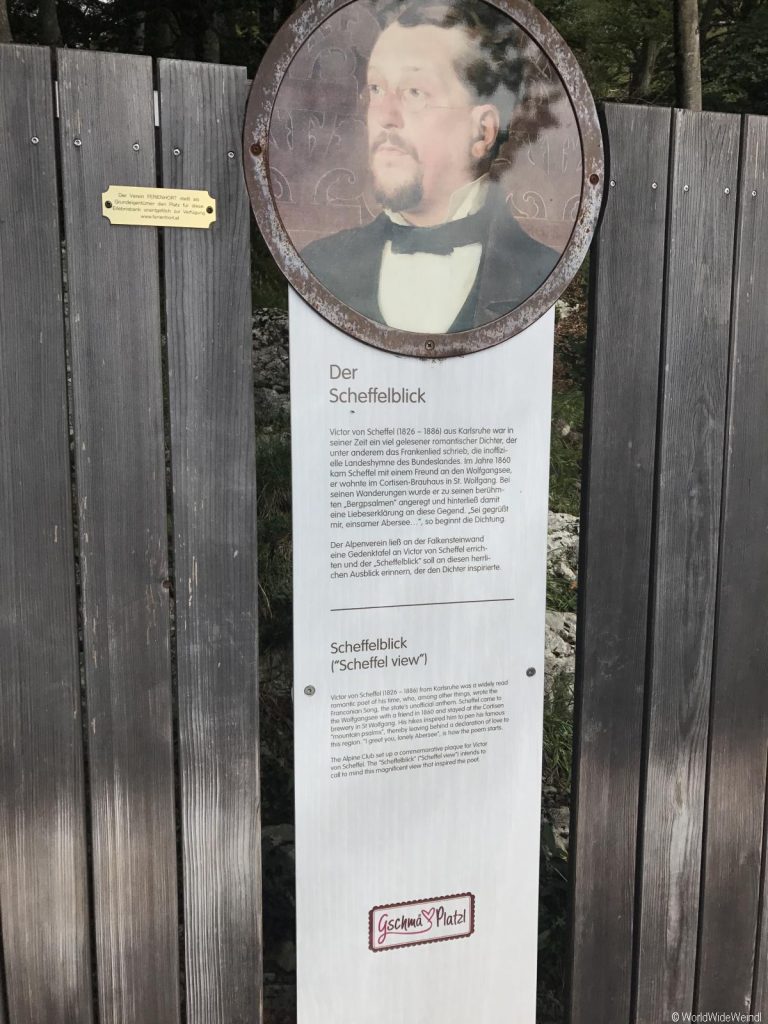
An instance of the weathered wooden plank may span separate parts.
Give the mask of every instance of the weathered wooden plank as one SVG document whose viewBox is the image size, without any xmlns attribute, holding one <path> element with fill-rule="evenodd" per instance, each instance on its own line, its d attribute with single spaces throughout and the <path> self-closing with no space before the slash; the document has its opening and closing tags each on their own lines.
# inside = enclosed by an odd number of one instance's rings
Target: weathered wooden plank
<svg viewBox="0 0 768 1024">
<path fill-rule="evenodd" d="M 217 221 L 210 230 L 166 230 L 164 242 L 173 490 L 181 795 L 182 800 L 187 1018 L 189 1024 L 225 1024 L 260 1020 L 261 996 L 260 851 L 258 758 L 255 452 L 251 358 L 249 251 L 249 211 L 241 163 L 241 138 L 246 79 L 244 69 L 178 61 L 159 62 L 163 182 L 166 187 L 208 189 L 217 201 Z"/>
<path fill-rule="evenodd" d="M 175 1024 L 179 1020 L 177 914 L 168 591 L 163 586 L 168 570 L 162 395 L 158 246 L 156 228 L 112 227 L 101 213 L 101 193 L 112 184 L 156 185 L 152 67 L 149 59 L 64 49 L 59 52 L 60 125 L 68 257 L 80 540 L 92 807 L 94 887 L 100 1018 L 104 1024 Z"/>
<path fill-rule="evenodd" d="M 593 360 L 582 564 L 580 576 L 581 606 L 576 722 L 578 747 L 575 760 L 571 1012 L 572 1024 L 629 1021 L 632 973 L 634 886 L 641 764 L 643 698 L 657 408 L 671 111 L 609 104 L 604 111 L 610 154 L 610 180 L 603 219 L 594 252 L 591 326 Z M 610 950 L 611 970 L 605 970 L 606 951 Z"/>
<path fill-rule="evenodd" d="M 50 52 L 38 47 L 0 46 L 0 186 L 4 199 L 0 225 L 0 424 L 0 652 L 0 895 L 8 1005 L 12 1021 L 69 1024 L 91 1021 L 83 767 L 62 294 L 62 280 Z"/>
<path fill-rule="evenodd" d="M 768 440 L 765 424 L 768 409 L 768 310 L 765 303 L 768 275 L 768 118 L 746 118 L 742 157 L 732 332 L 732 345 L 724 502 L 720 543 L 720 574 L 710 742 L 710 766 L 702 904 L 697 1008 L 701 1011 L 747 1010 L 752 1002 L 754 952 L 760 888 L 766 756 L 768 752 L 768 690 L 766 686 L 768 597 Z"/>
<path fill-rule="evenodd" d="M 636 1024 L 652 1024 L 693 1008 L 713 643 L 728 362 L 732 272 L 740 132 L 737 116 L 677 111 L 674 116 L 671 212 L 669 225 L 662 411 L 659 450 L 648 727 L 648 754 L 643 833 Z"/>
<path fill-rule="evenodd" d="M 754 1014 L 768 1015 L 768 826 L 768 770 L 766 776 L 766 798 L 764 814 L 762 872 L 757 938 L 754 962 L 754 978 L 751 1008 Z"/>
<path fill-rule="evenodd" d="M 4 966 L 4 959 L 2 955 L 2 930 L 0 926 L 0 1024 L 8 1024 L 7 1011 L 6 1012 L 7 1001 Z M 2 923 L 0 918 L 0 925 Z"/>
</svg>

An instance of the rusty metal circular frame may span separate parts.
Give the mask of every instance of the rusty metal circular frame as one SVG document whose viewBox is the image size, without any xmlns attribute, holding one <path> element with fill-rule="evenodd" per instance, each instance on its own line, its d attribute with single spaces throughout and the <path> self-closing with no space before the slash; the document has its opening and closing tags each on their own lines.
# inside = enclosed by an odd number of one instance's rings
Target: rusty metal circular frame
<svg viewBox="0 0 768 1024">
<path fill-rule="evenodd" d="M 432 359 L 470 354 L 510 339 L 540 318 L 558 299 L 578 271 L 587 253 L 599 217 L 604 189 L 604 149 L 597 112 L 589 87 L 575 57 L 556 29 L 528 0 L 481 0 L 503 11 L 527 33 L 549 59 L 562 80 L 577 121 L 582 151 L 582 184 L 579 209 L 571 236 L 553 272 L 527 300 L 510 312 L 489 323 L 466 331 L 440 335 L 402 331 L 373 321 L 344 304 L 316 279 L 299 255 L 282 222 L 270 185 L 269 158 L 270 123 L 277 93 L 290 64 L 302 46 L 329 17 L 345 7 L 361 0 L 307 0 L 280 28 L 263 59 L 254 78 L 247 105 L 244 135 L 244 166 L 251 203 L 259 227 L 272 254 L 289 283 L 317 312 L 339 329 L 362 342 L 392 353 Z"/>
</svg>

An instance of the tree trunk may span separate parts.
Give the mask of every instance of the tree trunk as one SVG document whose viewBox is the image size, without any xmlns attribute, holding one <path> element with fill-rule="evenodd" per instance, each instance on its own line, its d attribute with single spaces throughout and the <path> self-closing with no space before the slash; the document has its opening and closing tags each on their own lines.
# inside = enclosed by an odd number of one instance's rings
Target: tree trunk
<svg viewBox="0 0 768 1024">
<path fill-rule="evenodd" d="M 629 88 L 629 100 L 641 100 L 647 98 L 650 91 L 657 60 L 661 47 L 661 42 L 656 38 L 645 37 L 640 52 L 633 68 Z"/>
<path fill-rule="evenodd" d="M 136 12 L 131 31 L 131 52 L 139 54 L 144 54 L 146 38 L 146 10 L 140 10 Z"/>
<path fill-rule="evenodd" d="M 700 111 L 702 107 L 702 92 L 699 23 L 698 0 L 674 0 L 677 98 L 678 106 L 688 109 Z"/>
<path fill-rule="evenodd" d="M 38 8 L 38 25 L 39 41 L 41 45 L 57 46 L 62 43 L 62 38 L 57 9 L 57 0 L 40 0 Z"/>
<path fill-rule="evenodd" d="M 178 22 L 173 13 L 165 5 L 158 8 L 150 8 L 146 11 L 144 25 L 144 52 L 148 55 L 159 58 L 164 57 L 183 57 L 182 53 L 178 52 L 178 44 L 180 36 L 180 30 Z"/>
<path fill-rule="evenodd" d="M 215 26 L 208 26 L 203 33 L 201 51 L 201 57 L 203 61 L 215 63 L 220 63 L 220 38 Z"/>
<path fill-rule="evenodd" d="M 11 43 L 13 42 L 8 15 L 6 0 L 0 0 L 0 43 Z"/>
<path fill-rule="evenodd" d="M 38 11 L 38 25 L 39 41 L 42 45 L 57 46 L 62 44 L 62 36 L 58 18 L 57 0 L 39 0 Z"/>
</svg>

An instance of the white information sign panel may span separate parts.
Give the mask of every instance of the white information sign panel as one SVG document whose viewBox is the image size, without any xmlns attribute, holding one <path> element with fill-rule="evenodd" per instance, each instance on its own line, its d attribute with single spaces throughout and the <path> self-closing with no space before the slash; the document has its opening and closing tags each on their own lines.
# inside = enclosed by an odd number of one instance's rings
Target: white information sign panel
<svg viewBox="0 0 768 1024">
<path fill-rule="evenodd" d="M 299 1024 L 533 1024 L 535 1015 L 547 502 L 554 312 L 509 342 L 463 358 L 435 361 L 393 356 L 346 337 L 291 293 L 290 308 L 294 529 L 296 835 Z"/>
</svg>

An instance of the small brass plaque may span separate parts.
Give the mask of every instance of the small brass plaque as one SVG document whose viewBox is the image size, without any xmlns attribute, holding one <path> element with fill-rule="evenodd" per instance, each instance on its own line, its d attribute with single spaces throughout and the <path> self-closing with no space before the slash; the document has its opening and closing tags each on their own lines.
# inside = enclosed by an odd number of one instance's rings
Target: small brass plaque
<svg viewBox="0 0 768 1024">
<path fill-rule="evenodd" d="M 155 188 L 151 187 L 111 185 L 102 195 L 102 213 L 114 225 L 195 228 L 208 229 L 216 219 L 216 201 L 204 190 Z"/>
</svg>

